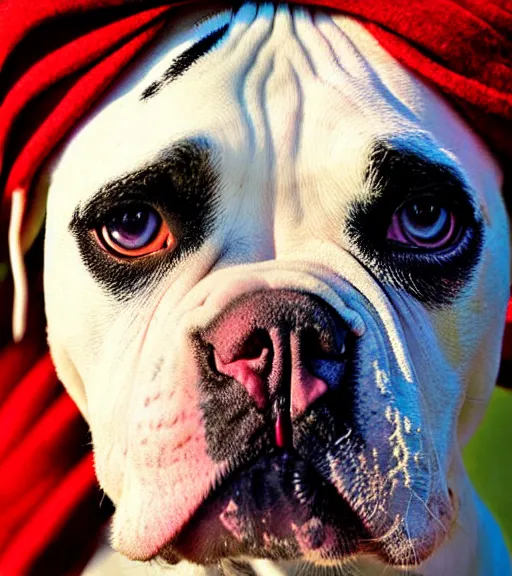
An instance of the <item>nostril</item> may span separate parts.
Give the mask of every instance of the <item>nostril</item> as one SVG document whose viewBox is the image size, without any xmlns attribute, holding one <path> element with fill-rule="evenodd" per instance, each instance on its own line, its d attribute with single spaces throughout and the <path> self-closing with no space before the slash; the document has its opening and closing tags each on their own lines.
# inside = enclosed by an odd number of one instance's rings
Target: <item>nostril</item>
<svg viewBox="0 0 512 576">
<path fill-rule="evenodd" d="M 256 404 L 257 408 L 261 410 L 265 409 L 268 401 L 268 391 L 265 382 L 271 371 L 274 353 L 272 340 L 268 332 L 263 329 L 254 329 L 246 335 L 239 336 L 239 342 L 230 346 L 222 345 L 229 341 L 231 334 L 227 331 L 225 338 L 219 339 L 217 343 L 211 346 L 210 366 L 214 373 L 230 377 L 242 385 Z"/>
<path fill-rule="evenodd" d="M 255 329 L 242 344 L 240 350 L 236 352 L 233 360 L 237 360 L 246 359 L 246 360 L 257 359 L 269 353 L 272 349 L 272 343 L 268 332 L 262 329 Z"/>
<path fill-rule="evenodd" d="M 344 334 L 330 334 L 326 331 L 322 332 L 314 328 L 308 328 L 301 334 L 300 341 L 300 352 L 301 360 L 311 375 L 323 381 L 332 389 L 336 388 L 341 381 L 345 371 L 346 347 Z"/>
<path fill-rule="evenodd" d="M 315 329 L 309 328 L 301 334 L 300 343 L 301 354 L 305 362 L 309 362 L 317 360 L 343 361 L 346 353 L 345 335 L 337 335 L 337 339 L 332 333 L 325 332 L 321 332 Z"/>
<path fill-rule="evenodd" d="M 257 329 L 241 340 L 237 345 L 227 349 L 220 347 L 212 346 L 212 368 L 218 372 L 231 375 L 236 378 L 235 374 L 240 374 L 240 372 L 251 372 L 261 377 L 267 376 L 271 367 L 273 356 L 273 346 L 271 338 L 266 330 Z"/>
</svg>

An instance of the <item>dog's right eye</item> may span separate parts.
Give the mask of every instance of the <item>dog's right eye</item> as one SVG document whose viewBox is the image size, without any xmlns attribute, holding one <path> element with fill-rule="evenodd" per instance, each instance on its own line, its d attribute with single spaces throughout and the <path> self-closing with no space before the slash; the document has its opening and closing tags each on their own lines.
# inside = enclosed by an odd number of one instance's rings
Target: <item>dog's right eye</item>
<svg viewBox="0 0 512 576">
<path fill-rule="evenodd" d="M 387 239 L 410 248 L 421 248 L 434 251 L 444 249 L 453 245 L 463 230 L 463 225 L 455 211 L 433 196 L 425 195 L 405 202 L 393 215 L 390 227 L 387 232 Z"/>
<path fill-rule="evenodd" d="M 118 208 L 109 214 L 102 225 L 94 229 L 94 234 L 101 247 L 113 255 L 123 259 L 141 257 L 165 250 L 174 250 L 177 241 L 165 221 L 155 209 L 150 206 L 142 204 L 137 204 Z"/>
</svg>

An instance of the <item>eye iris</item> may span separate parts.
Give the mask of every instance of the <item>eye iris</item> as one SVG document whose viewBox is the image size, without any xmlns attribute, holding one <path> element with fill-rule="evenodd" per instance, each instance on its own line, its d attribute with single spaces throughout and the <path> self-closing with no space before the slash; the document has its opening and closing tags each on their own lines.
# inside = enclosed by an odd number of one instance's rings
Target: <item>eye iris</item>
<svg viewBox="0 0 512 576">
<path fill-rule="evenodd" d="M 400 216 L 400 225 L 405 236 L 410 242 L 422 247 L 437 248 L 446 244 L 452 239 L 455 226 L 455 220 L 453 214 L 445 208 L 428 199 L 414 201 L 410 203 L 402 209 Z"/>
<path fill-rule="evenodd" d="M 144 247 L 154 238 L 158 231 L 160 226 L 160 220 L 159 216 L 149 209 L 133 208 L 135 209 L 126 209 L 122 212 L 113 216 L 107 225 L 107 230 L 109 235 L 113 242 L 123 248 L 130 249 L 135 249 Z"/>
</svg>

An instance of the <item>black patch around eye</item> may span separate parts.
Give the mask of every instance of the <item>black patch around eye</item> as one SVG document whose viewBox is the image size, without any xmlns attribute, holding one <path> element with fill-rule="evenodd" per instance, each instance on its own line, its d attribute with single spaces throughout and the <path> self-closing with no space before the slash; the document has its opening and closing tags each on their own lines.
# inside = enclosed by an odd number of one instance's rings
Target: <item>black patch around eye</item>
<svg viewBox="0 0 512 576">
<path fill-rule="evenodd" d="M 86 267 L 96 281 L 105 288 L 118 300 L 126 301 L 164 276 L 183 258 L 199 249 L 213 229 L 217 203 L 218 177 L 211 160 L 208 144 L 202 140 L 179 142 L 152 164 L 109 183 L 102 187 L 86 205 L 76 209 L 69 227 L 77 242 L 80 255 Z M 171 252 L 157 253 L 137 258 L 117 259 L 99 246 L 92 231 L 99 228 L 107 222 L 114 211 L 140 205 L 148 205 L 156 209 L 168 224 L 177 242 L 177 248 Z"/>
<path fill-rule="evenodd" d="M 354 202 L 349 209 L 347 224 L 347 232 L 356 254 L 367 268 L 385 285 L 404 290 L 429 307 L 436 308 L 450 304 L 466 286 L 479 259 L 483 243 L 483 223 L 464 182 L 455 169 L 443 164 L 436 163 L 412 151 L 392 149 L 389 145 L 379 143 L 374 148 L 365 178 L 366 188 L 376 188 L 371 198 Z M 426 193 L 437 200 L 445 207 L 456 214 L 461 227 L 460 235 L 452 245 L 442 250 L 412 248 L 386 238 L 394 212 L 405 202 Z"/>
</svg>

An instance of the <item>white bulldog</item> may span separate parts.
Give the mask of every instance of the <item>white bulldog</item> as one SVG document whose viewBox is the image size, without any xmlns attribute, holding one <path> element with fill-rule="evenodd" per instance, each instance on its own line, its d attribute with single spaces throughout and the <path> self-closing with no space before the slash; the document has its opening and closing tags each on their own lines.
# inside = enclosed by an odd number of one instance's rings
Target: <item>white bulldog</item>
<svg viewBox="0 0 512 576">
<path fill-rule="evenodd" d="M 236 10 L 187 9 L 76 130 L 46 168 L 40 185 L 49 186 L 45 256 L 45 286 L 49 344 L 60 377 L 91 426 L 98 480 L 116 507 L 112 530 L 112 547 L 135 561 L 158 559 L 183 574 L 338 574 L 510 575 L 509 557 L 498 527 L 470 485 L 460 453 L 481 419 L 496 379 L 509 285 L 509 231 L 500 168 L 486 146 L 442 96 L 389 56 L 362 26 L 347 16 L 297 7 L 247 4 Z"/>
</svg>

